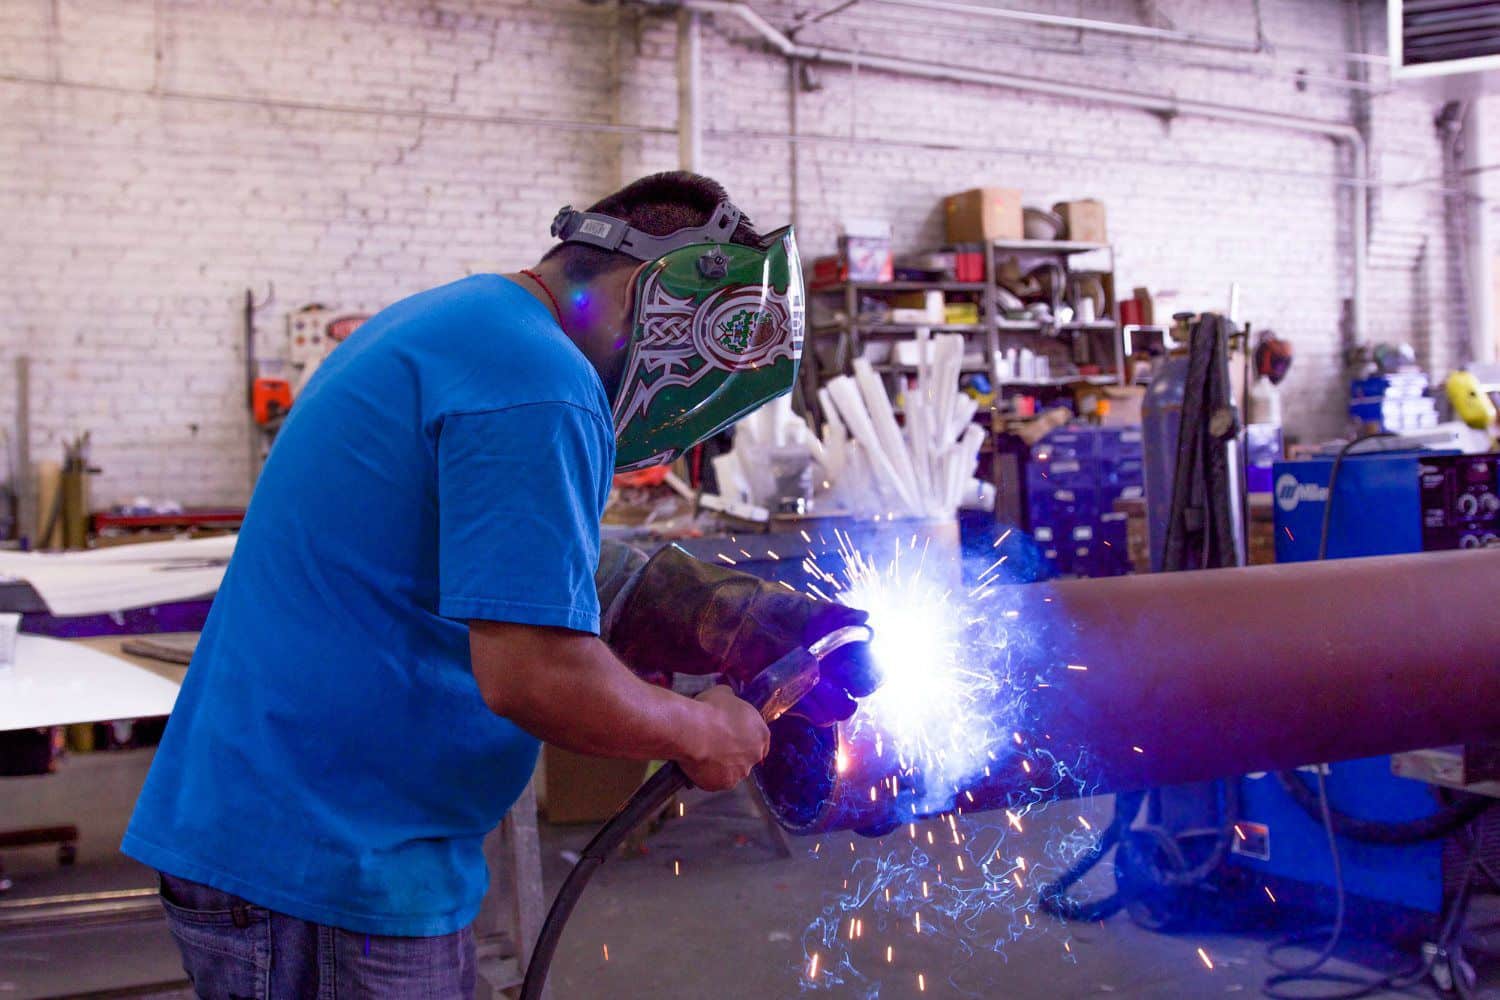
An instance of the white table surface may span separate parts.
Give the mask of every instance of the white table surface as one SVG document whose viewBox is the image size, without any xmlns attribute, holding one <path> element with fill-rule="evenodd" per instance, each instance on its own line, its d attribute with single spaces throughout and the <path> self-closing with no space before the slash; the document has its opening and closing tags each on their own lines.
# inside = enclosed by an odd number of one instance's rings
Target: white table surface
<svg viewBox="0 0 1500 1000">
<path fill-rule="evenodd" d="M 0 668 L 0 731 L 28 729 L 71 724 L 164 716 L 170 714 L 181 685 L 117 656 L 80 642 L 32 635 L 18 636 L 14 666 Z"/>
</svg>

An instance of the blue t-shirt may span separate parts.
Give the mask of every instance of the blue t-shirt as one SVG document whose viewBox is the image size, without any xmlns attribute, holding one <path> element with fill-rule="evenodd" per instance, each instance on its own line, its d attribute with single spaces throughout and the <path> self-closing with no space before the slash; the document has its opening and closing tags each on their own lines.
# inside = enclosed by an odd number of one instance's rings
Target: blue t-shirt
<svg viewBox="0 0 1500 1000">
<path fill-rule="evenodd" d="M 600 521 L 614 466 L 614 440 L 607 396 L 598 375 L 541 304 L 511 281 L 485 274 L 407 298 L 371 319 L 325 361 L 298 399 L 268 458 L 228 569 L 124 840 L 124 853 L 164 872 L 219 888 L 278 912 L 363 933 L 430 937 L 455 931 L 475 918 L 488 881 L 480 844 L 520 794 L 533 770 L 539 741 L 485 706 L 470 667 L 469 618 L 598 632 L 599 609 L 594 584 Z"/>
</svg>

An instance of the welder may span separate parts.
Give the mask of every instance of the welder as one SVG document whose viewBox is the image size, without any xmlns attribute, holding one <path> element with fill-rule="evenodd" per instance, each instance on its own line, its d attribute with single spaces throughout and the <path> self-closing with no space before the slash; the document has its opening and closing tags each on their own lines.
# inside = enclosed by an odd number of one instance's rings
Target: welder
<svg viewBox="0 0 1500 1000">
<path fill-rule="evenodd" d="M 123 843 L 125 852 L 159 871 L 165 913 L 197 993 L 204 997 L 469 996 L 476 986 L 472 923 L 488 882 L 481 844 L 527 784 L 541 739 L 574 751 L 621 758 L 674 760 L 705 790 L 734 787 L 766 753 L 769 735 L 757 711 L 722 684 L 691 700 L 639 679 L 635 672 L 721 674 L 732 683 L 863 615 L 666 549 L 647 562 L 622 549 L 601 556 L 599 523 L 614 472 L 667 462 L 793 386 L 802 346 L 804 302 L 800 266 L 791 228 L 761 236 L 713 180 L 673 172 L 640 179 L 582 212 L 564 208 L 552 225 L 559 242 L 532 268 L 508 275 L 477 275 L 404 299 L 376 315 L 328 358 L 297 400 L 267 460 L 221 588 Z M 820 725 L 848 716 L 871 682 L 857 647 L 843 662 L 824 662 L 821 683 L 793 710 Z"/>
</svg>

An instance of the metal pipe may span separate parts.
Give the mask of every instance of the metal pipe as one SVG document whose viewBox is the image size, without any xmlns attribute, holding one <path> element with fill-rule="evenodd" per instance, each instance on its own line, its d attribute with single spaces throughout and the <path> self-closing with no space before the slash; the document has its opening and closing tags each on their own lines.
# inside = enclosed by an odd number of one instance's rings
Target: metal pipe
<svg viewBox="0 0 1500 1000">
<path fill-rule="evenodd" d="M 986 603 L 997 615 L 1014 610 L 1017 635 L 1006 662 L 988 667 L 1028 681 L 1024 705 L 996 719 L 986 770 L 950 789 L 925 787 L 922 773 L 905 773 L 890 745 L 859 719 L 822 731 L 790 717 L 776 723 L 771 754 L 755 776 L 778 819 L 794 832 L 882 829 L 956 806 L 966 812 L 1006 808 L 1045 798 L 1140 789 L 1500 737 L 1500 617 L 1494 613 L 1493 582 L 1500 577 L 1500 548 L 1083 580 L 1002 588 Z"/>
<path fill-rule="evenodd" d="M 1354 125 L 1161 95 L 1100 87 L 896 57 L 882 56 L 833 48 L 799 45 L 768 22 L 746 4 L 732 0 L 639 0 L 647 6 L 725 14 L 737 17 L 786 58 L 874 69 L 910 76 L 980 84 L 1137 109 L 1170 118 L 1185 114 L 1321 135 L 1350 146 L 1356 177 L 1351 235 L 1353 246 L 1352 257 L 1351 323 L 1356 342 L 1365 337 L 1366 258 L 1367 166 L 1368 156 L 1364 138 Z"/>
<path fill-rule="evenodd" d="M 1252 53 L 1261 51 L 1261 43 L 1224 36 L 1204 35 L 1172 29 L 1157 28 L 1111 21 L 986 6 L 949 0 L 870 0 L 883 5 L 955 13 L 1081 31 L 1088 31 Z"/>
<path fill-rule="evenodd" d="M 697 172 L 702 170 L 702 146 L 703 124 L 701 93 L 701 20 L 699 12 L 684 6 L 677 12 L 678 42 L 677 48 L 678 66 L 678 119 L 679 167 L 684 170 Z"/>
<path fill-rule="evenodd" d="M 1365 343 L 1368 331 L 1367 308 L 1369 195 L 1370 184 L 1368 147 L 1363 136 L 1357 129 L 1346 140 L 1350 152 L 1354 181 L 1351 191 L 1351 269 L 1350 330 L 1355 344 Z"/>
<path fill-rule="evenodd" d="M 37 529 L 36 500 L 31 448 L 32 411 L 31 404 L 31 356 L 22 353 L 15 358 L 16 401 L 12 491 L 14 496 L 14 538 L 25 541 L 27 548 L 34 544 Z"/>
<path fill-rule="evenodd" d="M 150 98 L 158 100 L 203 103 L 357 116 L 493 125 L 512 125 L 520 127 L 618 135 L 670 135 L 676 130 L 666 125 L 634 125 L 518 115 L 456 112 L 420 107 L 382 107 L 232 94 L 130 86 L 69 80 L 58 80 L 18 73 L 0 73 L 0 83 L 60 88 L 85 92 Z"/>
<path fill-rule="evenodd" d="M 1470 100 L 1462 135 L 1462 180 L 1467 242 L 1463 249 L 1467 257 L 1470 326 L 1467 358 L 1453 359 L 1489 362 L 1496 360 L 1497 342 L 1495 286 L 1491 249 L 1492 245 L 1489 207 L 1482 196 L 1485 185 L 1481 160 L 1485 139 L 1484 133 L 1490 126 L 1481 110 L 1482 100 Z"/>
<path fill-rule="evenodd" d="M 80 927 L 161 918 L 162 911 L 157 890 L 150 888 L 70 894 L 0 901 L 0 935 L 66 928 L 75 929 Z"/>
</svg>

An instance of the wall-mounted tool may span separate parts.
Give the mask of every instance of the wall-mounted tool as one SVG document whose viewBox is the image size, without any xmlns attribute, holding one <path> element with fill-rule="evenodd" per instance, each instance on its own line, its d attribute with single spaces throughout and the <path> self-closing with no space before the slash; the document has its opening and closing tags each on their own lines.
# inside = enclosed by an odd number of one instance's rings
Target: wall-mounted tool
<svg viewBox="0 0 1500 1000">
<path fill-rule="evenodd" d="M 288 338 L 288 362 L 293 372 L 293 395 L 300 393 L 321 363 L 336 347 L 350 336 L 370 317 L 363 313 L 345 313 L 314 302 L 287 316 Z"/>
<path fill-rule="evenodd" d="M 265 427 L 277 418 L 284 415 L 289 411 L 292 401 L 292 393 L 290 383 L 283 378 L 256 378 L 252 384 L 251 406 L 254 419 L 258 426 Z"/>
</svg>

